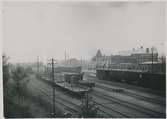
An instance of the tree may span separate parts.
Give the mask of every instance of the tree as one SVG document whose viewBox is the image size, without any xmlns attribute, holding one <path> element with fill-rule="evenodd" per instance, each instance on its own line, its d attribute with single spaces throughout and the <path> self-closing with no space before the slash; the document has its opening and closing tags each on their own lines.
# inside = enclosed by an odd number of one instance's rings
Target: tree
<svg viewBox="0 0 167 119">
<path fill-rule="evenodd" d="M 25 69 L 28 75 L 29 74 L 33 74 L 34 73 L 31 67 L 29 66 Z"/>
<path fill-rule="evenodd" d="M 24 68 L 23 67 L 18 65 L 18 67 L 17 65 L 14 71 L 12 71 L 12 76 L 14 81 L 16 81 L 16 88 L 19 94 L 20 94 L 20 82 L 28 76 Z"/>
<path fill-rule="evenodd" d="M 10 76 L 9 71 L 9 65 L 8 61 L 9 57 L 7 57 L 4 53 L 2 57 L 3 65 L 3 84 L 5 88 L 7 82 L 8 82 Z"/>
<path fill-rule="evenodd" d="M 79 113 L 79 117 L 88 118 L 95 118 L 98 117 L 96 118 L 100 117 L 98 118 L 103 117 L 102 115 L 98 114 L 98 108 L 96 104 L 92 99 L 92 97 L 88 95 L 88 94 L 87 92 L 83 100 L 82 101 L 81 109 Z"/>
</svg>

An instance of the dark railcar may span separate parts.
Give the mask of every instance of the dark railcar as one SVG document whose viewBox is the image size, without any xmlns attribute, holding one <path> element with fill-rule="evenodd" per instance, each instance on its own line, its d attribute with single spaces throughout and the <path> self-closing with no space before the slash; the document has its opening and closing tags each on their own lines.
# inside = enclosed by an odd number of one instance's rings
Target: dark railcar
<svg viewBox="0 0 167 119">
<path fill-rule="evenodd" d="M 95 87 L 95 83 L 94 82 L 90 82 L 86 80 L 87 81 L 81 80 L 78 82 L 80 86 L 81 85 L 82 85 L 90 88 Z"/>
<path fill-rule="evenodd" d="M 149 88 L 157 90 L 163 90 L 164 92 L 165 88 L 166 80 L 165 82 L 166 77 L 165 73 L 156 73 L 144 72 L 140 70 L 122 70 L 118 69 L 120 70 L 114 69 L 116 70 L 109 70 L 99 69 L 96 71 L 97 75 L 96 73 L 97 78 L 101 79 L 102 80 L 109 80 L 119 82 L 126 82 L 126 83 L 140 86 Z"/>
<path fill-rule="evenodd" d="M 77 66 L 79 67 L 56 67 L 55 70 L 56 73 L 64 72 L 77 73 L 81 73 L 82 68 L 80 67 L 82 66 Z"/>
</svg>

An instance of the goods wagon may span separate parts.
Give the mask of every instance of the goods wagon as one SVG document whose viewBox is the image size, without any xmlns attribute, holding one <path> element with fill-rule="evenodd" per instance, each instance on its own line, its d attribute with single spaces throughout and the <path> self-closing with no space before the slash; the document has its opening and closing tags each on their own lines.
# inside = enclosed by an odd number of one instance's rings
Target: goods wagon
<svg viewBox="0 0 167 119">
<path fill-rule="evenodd" d="M 56 67 L 55 70 L 56 73 L 64 72 L 73 73 L 81 73 L 82 68 L 80 67 L 82 66 L 77 66 L 79 67 Z"/>
<path fill-rule="evenodd" d="M 96 74 L 97 78 L 101 79 L 102 80 L 108 80 L 118 82 L 122 82 L 126 83 L 140 86 L 153 89 L 158 90 L 165 90 L 165 86 L 166 82 L 165 81 L 166 77 L 165 73 L 155 73 L 145 72 L 141 70 L 122 70 L 118 69 L 108 70 L 98 69 L 97 71 L 96 69 Z"/>
</svg>

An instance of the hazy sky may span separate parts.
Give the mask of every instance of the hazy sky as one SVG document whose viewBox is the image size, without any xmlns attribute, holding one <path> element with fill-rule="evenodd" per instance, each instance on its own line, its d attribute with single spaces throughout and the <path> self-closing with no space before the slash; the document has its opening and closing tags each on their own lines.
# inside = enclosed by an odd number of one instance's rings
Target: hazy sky
<svg viewBox="0 0 167 119">
<path fill-rule="evenodd" d="M 120 50 L 125 50 L 140 47 L 141 45 L 145 47 L 156 46 L 160 53 L 165 53 L 165 3 L 163 2 L 4 2 L 3 19 L 3 49 L 6 54 L 11 57 L 10 61 L 13 62 L 36 61 L 37 56 L 41 56 L 42 60 L 53 57 L 57 59 L 64 59 L 65 48 L 70 57 L 75 57 L 79 59 L 82 57 L 84 59 L 90 59 L 96 53 L 97 49 L 101 49 L 103 54 L 107 54 L 116 53 Z"/>
</svg>

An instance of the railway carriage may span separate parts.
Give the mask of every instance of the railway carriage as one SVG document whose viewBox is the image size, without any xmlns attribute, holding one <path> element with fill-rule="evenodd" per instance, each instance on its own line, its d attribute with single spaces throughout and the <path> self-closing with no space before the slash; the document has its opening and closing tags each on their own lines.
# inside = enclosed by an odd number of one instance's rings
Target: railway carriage
<svg viewBox="0 0 167 119">
<path fill-rule="evenodd" d="M 97 72 L 96 76 L 98 76 L 96 77 L 102 80 L 108 80 L 118 82 L 126 83 L 140 86 L 153 89 L 156 90 L 160 90 L 164 91 L 165 90 L 165 86 L 166 82 L 165 84 L 166 80 L 165 82 L 166 77 L 165 73 L 153 73 L 140 70 L 135 70 L 131 71 L 133 70 L 117 69 L 107 70 L 101 69 L 99 69 L 95 72 Z"/>
</svg>

